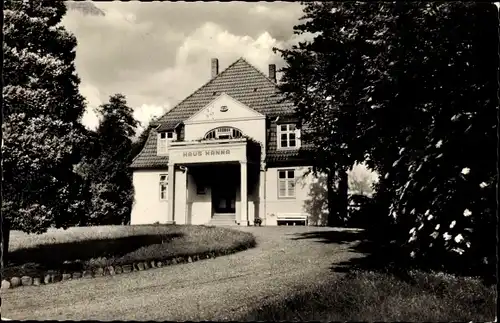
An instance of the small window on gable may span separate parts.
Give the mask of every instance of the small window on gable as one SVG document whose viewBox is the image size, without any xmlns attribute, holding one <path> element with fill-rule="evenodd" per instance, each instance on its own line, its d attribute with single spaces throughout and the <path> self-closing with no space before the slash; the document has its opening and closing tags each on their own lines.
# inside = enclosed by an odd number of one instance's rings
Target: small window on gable
<svg viewBox="0 0 500 323">
<path fill-rule="evenodd" d="M 295 188 L 296 184 L 295 173 L 295 169 L 287 169 L 285 170 L 278 170 L 278 198 L 295 198 L 296 191 Z"/>
<path fill-rule="evenodd" d="M 205 134 L 205 139 L 232 139 L 239 138 L 243 137 L 243 136 L 242 132 L 238 129 L 231 127 L 220 127 L 211 130 Z"/>
<path fill-rule="evenodd" d="M 300 147 L 300 141 L 299 137 L 300 131 L 296 128 L 295 124 L 282 124 L 277 126 L 277 133 L 278 149 L 296 149 Z"/>
<path fill-rule="evenodd" d="M 176 135 L 175 132 L 171 131 L 168 131 L 164 132 L 160 132 L 158 135 L 158 144 L 157 149 L 158 155 L 163 155 L 167 154 L 168 150 L 169 142 L 176 139 Z"/>
</svg>

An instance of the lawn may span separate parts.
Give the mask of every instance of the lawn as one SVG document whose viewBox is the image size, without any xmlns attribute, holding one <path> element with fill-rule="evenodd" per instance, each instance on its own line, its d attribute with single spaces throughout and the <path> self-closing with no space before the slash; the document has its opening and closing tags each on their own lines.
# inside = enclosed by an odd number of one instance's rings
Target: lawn
<svg viewBox="0 0 500 323">
<path fill-rule="evenodd" d="M 496 286 L 485 286 L 479 279 L 458 277 L 444 274 L 415 271 L 410 272 L 407 279 L 403 280 L 387 273 L 364 271 L 354 271 L 338 280 L 331 279 L 317 284 L 309 290 L 284 298 L 275 299 L 253 310 L 237 320 L 244 321 L 398 321 L 493 321 L 496 317 Z"/>
<path fill-rule="evenodd" d="M 9 251 L 8 265 L 2 269 L 2 278 L 20 277 L 25 275 L 38 276 L 49 270 L 56 270 L 70 273 L 77 271 L 90 270 L 100 267 L 129 264 L 154 260 L 167 260 L 179 257 L 199 256 L 227 254 L 253 247 L 257 244 L 252 234 L 226 228 L 202 226 L 150 225 L 138 226 L 103 226 L 71 228 L 67 230 L 53 229 L 44 234 L 38 235 L 30 235 L 15 231 L 11 232 Z"/>
</svg>

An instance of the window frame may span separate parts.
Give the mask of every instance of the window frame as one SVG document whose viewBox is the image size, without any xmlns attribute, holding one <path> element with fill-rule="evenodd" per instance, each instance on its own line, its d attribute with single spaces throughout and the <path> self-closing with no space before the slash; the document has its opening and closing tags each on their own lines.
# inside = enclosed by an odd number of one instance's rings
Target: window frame
<svg viewBox="0 0 500 323">
<path fill-rule="evenodd" d="M 295 168 L 282 168 L 277 170 L 277 195 L 278 199 L 296 199 L 297 197 L 297 169 Z M 280 190 L 280 186 L 281 182 L 285 182 L 285 195 L 281 195 Z M 289 189 L 289 182 L 293 182 L 293 195 L 290 194 Z M 285 172 L 285 178 L 280 178 L 280 174 L 281 172 Z M 293 174 L 293 178 L 289 178 L 288 175 L 292 170 Z"/>
<path fill-rule="evenodd" d="M 168 174 L 159 174 L 159 195 L 159 199 L 161 202 L 168 201 Z M 164 189 L 164 196 L 162 199 L 163 187 Z M 162 178 L 162 177 L 164 177 L 163 181 Z"/>
<path fill-rule="evenodd" d="M 214 128 L 205 133 L 204 137 L 202 138 L 205 140 L 222 140 L 235 139 L 242 138 L 244 137 L 243 132 L 239 129 L 234 127 L 228 126 L 223 126 L 215 128 Z M 226 138 L 221 138 L 222 136 Z"/>
<path fill-rule="evenodd" d="M 168 154 L 168 150 L 169 144 L 171 141 L 176 140 L 176 133 L 173 131 L 163 131 L 158 133 L 157 140 L 157 155 L 166 155 Z M 162 138 L 162 135 L 165 135 L 165 138 Z M 164 147 L 161 146 L 164 145 Z"/>
<path fill-rule="evenodd" d="M 282 124 L 277 124 L 277 148 L 281 150 L 290 150 L 299 149 L 300 147 L 300 131 L 294 123 L 284 123 Z M 290 136 L 292 133 L 295 137 L 295 146 L 290 146 L 290 140 L 291 142 Z M 287 136 L 286 137 L 287 146 L 282 146 L 282 140 L 281 138 L 283 134 Z M 286 126 L 286 130 L 282 130 L 281 128 L 282 126 Z M 295 129 L 291 130 L 289 129 L 292 125 Z"/>
</svg>

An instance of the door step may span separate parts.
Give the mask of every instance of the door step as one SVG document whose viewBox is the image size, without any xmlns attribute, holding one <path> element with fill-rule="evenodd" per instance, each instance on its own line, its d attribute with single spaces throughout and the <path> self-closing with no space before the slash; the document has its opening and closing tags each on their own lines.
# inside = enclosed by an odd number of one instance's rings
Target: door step
<svg viewBox="0 0 500 323">
<path fill-rule="evenodd" d="M 237 226 L 235 214 L 214 214 L 214 215 L 209 223 L 210 225 L 221 226 Z"/>
</svg>

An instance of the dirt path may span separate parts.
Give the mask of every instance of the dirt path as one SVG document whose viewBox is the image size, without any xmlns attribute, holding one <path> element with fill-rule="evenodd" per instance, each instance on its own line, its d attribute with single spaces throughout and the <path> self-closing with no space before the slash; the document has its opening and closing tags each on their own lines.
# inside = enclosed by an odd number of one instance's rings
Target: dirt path
<svg viewBox="0 0 500 323">
<path fill-rule="evenodd" d="M 305 288 L 320 281 L 327 275 L 333 275 L 330 269 L 333 263 L 346 261 L 360 255 L 348 250 L 354 242 L 341 244 L 320 242 L 316 239 L 293 239 L 305 232 L 324 231 L 333 229 L 309 227 L 243 227 L 239 230 L 251 232 L 256 236 L 258 244 L 256 248 L 235 254 L 214 259 L 109 277 L 102 277 L 89 280 L 77 280 L 42 286 L 23 287 L 2 292 L 2 316 L 15 320 L 163 320 L 177 321 L 192 320 L 225 320 L 232 319 L 271 298 Z"/>
</svg>

